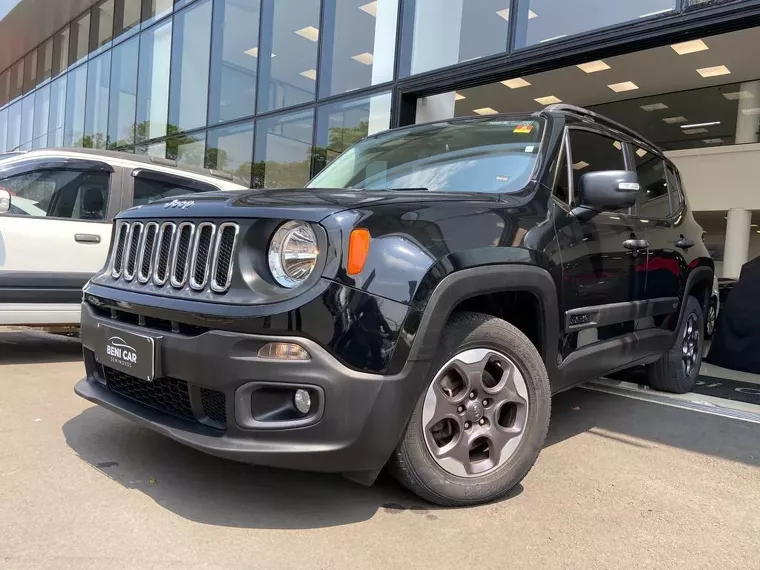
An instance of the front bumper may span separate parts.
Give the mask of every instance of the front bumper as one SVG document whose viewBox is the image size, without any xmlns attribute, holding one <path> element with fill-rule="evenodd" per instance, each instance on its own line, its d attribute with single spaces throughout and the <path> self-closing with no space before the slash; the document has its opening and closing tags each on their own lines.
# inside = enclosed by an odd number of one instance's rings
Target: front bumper
<svg viewBox="0 0 760 570">
<path fill-rule="evenodd" d="M 382 468 L 398 442 L 420 393 L 427 370 L 426 362 L 410 362 L 399 374 L 388 376 L 358 372 L 344 366 L 318 344 L 303 338 L 265 336 L 214 330 L 193 336 L 171 333 L 123 323 L 95 314 L 89 305 L 83 304 L 81 338 L 84 349 L 87 376 L 74 387 L 78 395 L 180 442 L 213 455 L 244 462 L 285 468 L 342 473 L 373 471 Z M 183 419 L 128 398 L 112 390 L 103 377 L 103 366 L 96 361 L 95 352 L 102 343 L 103 327 L 141 334 L 155 335 L 158 339 L 157 372 L 162 376 L 186 382 L 190 390 L 206 388 L 225 394 L 226 429 L 215 429 L 201 422 Z M 309 425 L 298 427 L 253 427 L 250 421 L 251 383 L 315 386 L 323 398 L 320 412 Z M 311 361 L 278 361 L 258 358 L 258 350 L 263 344 L 275 341 L 297 342 L 310 352 Z"/>
</svg>

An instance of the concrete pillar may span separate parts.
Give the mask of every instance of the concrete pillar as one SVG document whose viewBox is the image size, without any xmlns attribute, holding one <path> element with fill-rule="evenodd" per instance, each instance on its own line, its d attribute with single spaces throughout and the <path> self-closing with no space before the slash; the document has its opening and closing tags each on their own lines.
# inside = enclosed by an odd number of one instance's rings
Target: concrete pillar
<svg viewBox="0 0 760 570">
<path fill-rule="evenodd" d="M 760 81 L 754 81 L 741 83 L 739 90 L 740 96 L 738 100 L 737 121 L 735 140 L 735 144 L 754 143 L 758 142 L 758 135 L 760 116 L 755 113 L 760 100 Z"/>
<path fill-rule="evenodd" d="M 728 218 L 725 241 L 723 264 L 723 277 L 732 278 L 738 278 L 742 267 L 748 260 L 749 245 L 751 226 L 751 211 L 745 209 L 733 208 L 728 211 Z"/>
</svg>

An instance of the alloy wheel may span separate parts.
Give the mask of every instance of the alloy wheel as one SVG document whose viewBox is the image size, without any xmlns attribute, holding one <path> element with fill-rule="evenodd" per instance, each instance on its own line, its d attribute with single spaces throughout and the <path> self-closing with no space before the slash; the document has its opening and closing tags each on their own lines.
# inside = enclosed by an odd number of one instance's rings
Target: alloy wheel
<svg viewBox="0 0 760 570">
<path fill-rule="evenodd" d="M 706 321 L 706 332 L 708 336 L 711 336 L 714 332 L 716 320 L 716 311 L 714 306 L 710 306 L 708 310 Z"/>
<path fill-rule="evenodd" d="M 426 393 L 423 405 L 422 422 L 426 445 L 436 463 L 447 472 L 460 477 L 473 477 L 485 475 L 506 462 L 516 450 L 524 434 L 528 415 L 528 392 L 524 377 L 512 359 L 501 352 L 491 349 L 477 348 L 460 352 L 447 362 L 436 374 Z"/>
<path fill-rule="evenodd" d="M 696 365 L 699 359 L 700 341 L 700 334 L 697 316 L 695 313 L 691 313 L 687 319 L 686 325 L 684 329 L 682 347 L 682 353 L 683 369 L 686 377 L 690 377 L 692 372 Z"/>
</svg>

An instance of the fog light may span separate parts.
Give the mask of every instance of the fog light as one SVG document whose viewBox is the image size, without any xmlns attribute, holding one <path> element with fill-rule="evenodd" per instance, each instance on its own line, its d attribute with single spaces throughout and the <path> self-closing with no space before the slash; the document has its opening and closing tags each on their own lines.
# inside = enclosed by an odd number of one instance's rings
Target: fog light
<svg viewBox="0 0 760 570">
<path fill-rule="evenodd" d="M 258 352 L 258 356 L 262 358 L 284 360 L 309 360 L 310 356 L 306 349 L 297 344 L 282 342 L 269 343 L 262 347 Z"/>
<path fill-rule="evenodd" d="M 308 391 L 303 389 L 299 389 L 295 391 L 294 400 L 294 404 L 296 408 L 301 414 L 306 415 L 310 411 L 311 405 L 311 399 Z"/>
</svg>

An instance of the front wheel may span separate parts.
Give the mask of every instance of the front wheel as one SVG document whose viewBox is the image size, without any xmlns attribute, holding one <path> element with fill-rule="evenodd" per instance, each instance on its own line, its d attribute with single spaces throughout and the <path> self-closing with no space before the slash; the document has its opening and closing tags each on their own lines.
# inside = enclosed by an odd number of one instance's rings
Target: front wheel
<svg viewBox="0 0 760 570">
<path fill-rule="evenodd" d="M 714 334 L 716 326 L 717 318 L 717 312 L 715 303 L 711 302 L 709 306 L 707 315 L 705 319 L 705 339 L 711 339 Z"/>
<path fill-rule="evenodd" d="M 523 479 L 537 459 L 547 433 L 550 414 L 550 386 L 543 362 L 537 350 L 523 333 L 506 321 L 480 313 L 461 313 L 454 316 L 444 330 L 441 347 L 433 369 L 433 375 L 419 399 L 403 437 L 391 461 L 391 469 L 398 480 L 416 494 L 429 501 L 445 506 L 460 506 L 484 503 L 504 496 Z"/>
</svg>

